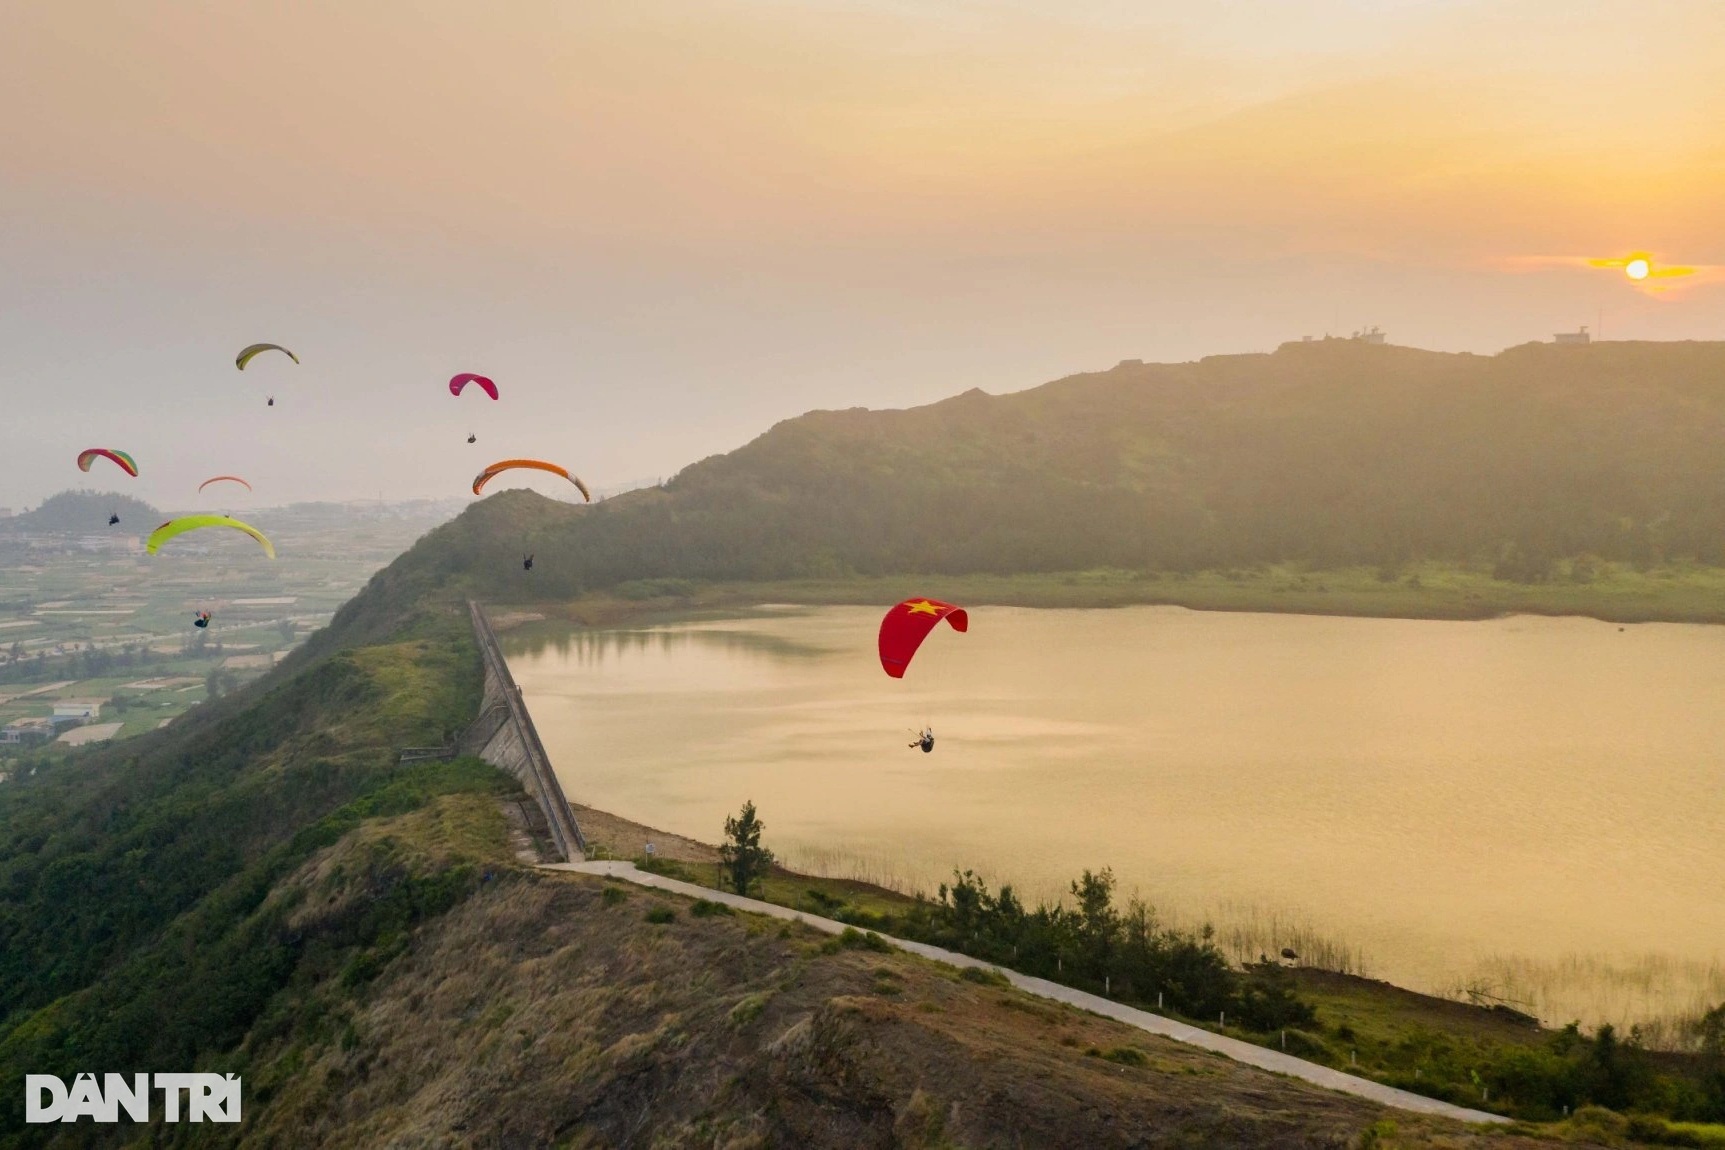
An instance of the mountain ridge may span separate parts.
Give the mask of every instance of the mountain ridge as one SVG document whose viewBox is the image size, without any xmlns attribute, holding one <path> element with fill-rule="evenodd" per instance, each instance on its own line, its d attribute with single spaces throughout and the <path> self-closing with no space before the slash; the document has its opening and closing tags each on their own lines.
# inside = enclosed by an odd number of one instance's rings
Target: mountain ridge
<svg viewBox="0 0 1725 1150">
<path fill-rule="evenodd" d="M 1548 578 L 1559 560 L 1582 556 L 1645 566 L 1675 560 L 1724 565 L 1725 560 L 1725 343 L 1526 345 L 1490 357 L 1329 340 L 1177 364 L 1125 363 L 1000 396 L 973 390 L 918 408 L 820 410 L 780 422 L 739 449 L 692 463 L 664 484 L 585 506 L 529 505 L 507 491 L 439 563 L 446 573 L 562 599 L 640 579 L 751 581 L 891 575 L 997 575 L 1099 569 L 1181 572 L 1278 563 L 1324 568 L 1433 560 L 1498 568 L 1526 582 Z M 530 551 L 539 557 L 530 582 L 501 570 Z"/>
</svg>

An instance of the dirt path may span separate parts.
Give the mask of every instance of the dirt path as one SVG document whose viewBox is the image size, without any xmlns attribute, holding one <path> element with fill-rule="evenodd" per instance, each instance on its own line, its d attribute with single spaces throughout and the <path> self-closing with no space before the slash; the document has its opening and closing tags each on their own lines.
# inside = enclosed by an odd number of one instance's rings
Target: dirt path
<svg viewBox="0 0 1725 1150">
<path fill-rule="evenodd" d="M 884 936 L 895 947 L 950 966 L 986 968 L 1000 974 L 1019 990 L 1037 997 L 1065 1003 L 1186 1044 L 1222 1054 L 1237 1061 L 1402 1110 L 1438 1116 L 1470 1123 L 1505 1123 L 1510 1120 L 1499 1115 L 1469 1109 L 1388 1086 L 1131 1007 L 1100 997 L 926 944 Z M 723 892 L 638 870 L 632 862 L 597 861 L 593 862 L 547 864 L 542 868 L 608 876 L 693 897 L 721 902 L 747 912 L 801 922 L 828 933 L 839 934 L 850 928 L 845 924 L 778 905 Z"/>
</svg>

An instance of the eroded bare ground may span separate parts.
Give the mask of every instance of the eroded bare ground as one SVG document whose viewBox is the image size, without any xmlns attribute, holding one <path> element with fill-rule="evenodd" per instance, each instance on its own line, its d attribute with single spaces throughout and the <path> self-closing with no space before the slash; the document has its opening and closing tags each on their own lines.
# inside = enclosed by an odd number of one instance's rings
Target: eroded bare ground
<svg viewBox="0 0 1725 1150">
<path fill-rule="evenodd" d="M 655 856 L 678 861 L 709 864 L 717 862 L 719 857 L 716 847 L 628 820 L 615 815 L 571 802 L 573 812 L 592 853 L 617 858 L 630 859 L 642 856 L 645 843 L 653 843 Z"/>
<path fill-rule="evenodd" d="M 1349 1147 L 1353 1146 L 1527 1148 L 1551 1144 L 1407 1115 L 1240 1066 L 1099 1018 L 960 979 L 949 970 L 902 953 L 836 948 L 824 935 L 748 915 L 694 915 L 689 900 L 583 876 L 531 873 L 506 875 L 421 931 L 410 950 L 373 984 L 352 1020 L 351 1037 L 308 1053 L 306 1064 L 248 1116 L 248 1144 L 264 1145 L 678 1147 Z M 674 916 L 660 925 L 646 920 L 654 910 Z"/>
</svg>

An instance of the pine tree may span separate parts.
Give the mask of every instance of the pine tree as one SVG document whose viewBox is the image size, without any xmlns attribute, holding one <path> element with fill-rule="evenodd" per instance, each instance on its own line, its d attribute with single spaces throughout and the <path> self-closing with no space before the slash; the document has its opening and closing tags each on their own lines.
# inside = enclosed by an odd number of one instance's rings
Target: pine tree
<svg viewBox="0 0 1725 1150">
<path fill-rule="evenodd" d="M 740 894 L 747 895 L 752 887 L 774 862 L 772 850 L 759 845 L 764 825 L 758 818 L 754 804 L 751 800 L 744 803 L 739 817 L 727 816 L 725 823 L 726 842 L 720 848 L 721 861 L 728 872 L 731 886 Z"/>
</svg>

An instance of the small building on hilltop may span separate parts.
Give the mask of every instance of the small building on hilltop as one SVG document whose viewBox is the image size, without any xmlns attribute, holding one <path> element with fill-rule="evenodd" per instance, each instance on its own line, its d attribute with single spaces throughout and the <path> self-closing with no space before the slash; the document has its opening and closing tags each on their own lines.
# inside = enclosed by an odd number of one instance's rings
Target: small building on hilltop
<svg viewBox="0 0 1725 1150">
<path fill-rule="evenodd" d="M 1560 345 L 1588 345 L 1592 340 L 1587 326 L 1583 325 L 1575 332 L 1554 333 L 1554 343 Z"/>
<path fill-rule="evenodd" d="M 1373 345 L 1382 345 L 1386 343 L 1386 335 L 1374 324 L 1370 329 L 1355 332 L 1351 338 L 1357 341 Z"/>
</svg>

